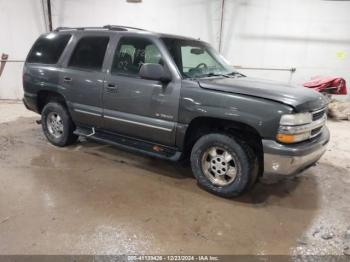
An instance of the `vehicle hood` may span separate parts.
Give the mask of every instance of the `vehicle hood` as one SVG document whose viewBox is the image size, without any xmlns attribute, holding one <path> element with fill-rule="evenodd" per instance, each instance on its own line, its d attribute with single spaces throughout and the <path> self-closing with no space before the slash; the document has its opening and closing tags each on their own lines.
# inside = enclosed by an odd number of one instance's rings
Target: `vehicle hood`
<svg viewBox="0 0 350 262">
<path fill-rule="evenodd" d="M 212 77 L 197 80 L 199 84 L 202 88 L 207 89 L 231 93 L 247 95 L 271 100 L 292 106 L 299 112 L 316 110 L 327 105 L 327 99 L 322 95 L 317 92 L 304 87 L 293 86 L 273 81 L 249 77 L 227 78 L 222 78 Z"/>
</svg>

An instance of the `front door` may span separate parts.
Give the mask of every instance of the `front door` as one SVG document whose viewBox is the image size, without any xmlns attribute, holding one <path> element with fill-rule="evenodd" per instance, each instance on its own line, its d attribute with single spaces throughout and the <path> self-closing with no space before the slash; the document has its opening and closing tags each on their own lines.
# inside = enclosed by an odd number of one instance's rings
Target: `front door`
<svg viewBox="0 0 350 262">
<path fill-rule="evenodd" d="M 142 63 L 155 63 L 162 64 L 168 71 L 169 67 L 165 58 L 166 55 L 159 42 L 147 37 L 135 37 L 123 36 L 115 44 L 110 70 L 107 74 L 103 94 L 103 102 L 104 106 L 103 119 L 104 128 L 122 134 L 167 145 L 175 145 L 175 130 L 178 113 L 178 108 L 181 82 L 174 78 L 170 83 L 163 83 L 159 81 L 141 79 L 138 74 Z"/>
</svg>

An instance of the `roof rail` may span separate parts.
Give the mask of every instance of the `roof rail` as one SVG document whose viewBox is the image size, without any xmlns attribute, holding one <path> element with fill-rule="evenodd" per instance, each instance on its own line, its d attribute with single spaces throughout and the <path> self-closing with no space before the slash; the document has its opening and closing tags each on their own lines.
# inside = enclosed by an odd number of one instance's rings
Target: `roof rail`
<svg viewBox="0 0 350 262">
<path fill-rule="evenodd" d="M 128 29 L 137 30 L 145 31 L 145 29 L 138 28 L 134 27 L 125 26 L 115 25 L 106 25 L 102 27 L 105 28 L 109 30 L 124 31 L 128 31 Z"/>
<path fill-rule="evenodd" d="M 127 26 L 111 25 L 106 25 L 102 27 L 57 27 L 54 31 L 54 32 L 58 32 L 64 30 L 105 30 L 124 31 L 128 31 L 129 29 L 133 30 L 137 30 L 146 31 L 143 29 L 132 27 Z"/>
<path fill-rule="evenodd" d="M 105 30 L 104 28 L 98 27 L 58 27 L 53 31 L 57 32 L 63 30 Z"/>
<path fill-rule="evenodd" d="M 57 32 L 61 30 L 70 29 L 69 27 L 58 27 L 52 31 Z"/>
</svg>

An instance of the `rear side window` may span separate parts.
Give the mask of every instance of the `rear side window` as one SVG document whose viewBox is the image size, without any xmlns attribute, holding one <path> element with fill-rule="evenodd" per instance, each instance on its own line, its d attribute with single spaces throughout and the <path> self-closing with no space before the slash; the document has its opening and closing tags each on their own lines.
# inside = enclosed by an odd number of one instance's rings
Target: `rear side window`
<svg viewBox="0 0 350 262">
<path fill-rule="evenodd" d="M 58 34 L 50 33 L 50 34 L 40 37 L 34 44 L 27 58 L 27 62 L 30 63 L 55 64 L 56 64 L 60 57 L 69 40 L 72 35 L 66 34 Z"/>
<path fill-rule="evenodd" d="M 76 46 L 74 51 L 72 55 L 68 66 L 73 67 L 94 70 L 101 70 L 107 46 L 109 41 L 109 37 L 82 37 Z"/>
</svg>

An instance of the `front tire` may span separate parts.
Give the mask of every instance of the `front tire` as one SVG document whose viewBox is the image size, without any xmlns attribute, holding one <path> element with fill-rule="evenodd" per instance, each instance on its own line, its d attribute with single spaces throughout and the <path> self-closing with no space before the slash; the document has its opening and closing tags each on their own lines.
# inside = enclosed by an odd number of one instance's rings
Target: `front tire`
<svg viewBox="0 0 350 262">
<path fill-rule="evenodd" d="M 56 146 L 63 147 L 69 145 L 77 141 L 78 136 L 73 134 L 74 128 L 74 124 L 71 119 L 67 110 L 62 104 L 55 102 L 48 102 L 43 109 L 41 115 L 42 128 L 45 135 L 49 142 Z"/>
<path fill-rule="evenodd" d="M 200 187 L 210 192 L 223 197 L 229 198 L 237 196 L 241 194 L 252 185 L 254 184 L 258 175 L 258 159 L 251 148 L 246 143 L 227 134 L 214 133 L 212 134 L 204 135 L 194 144 L 191 154 L 191 162 L 192 170 Z"/>
</svg>

